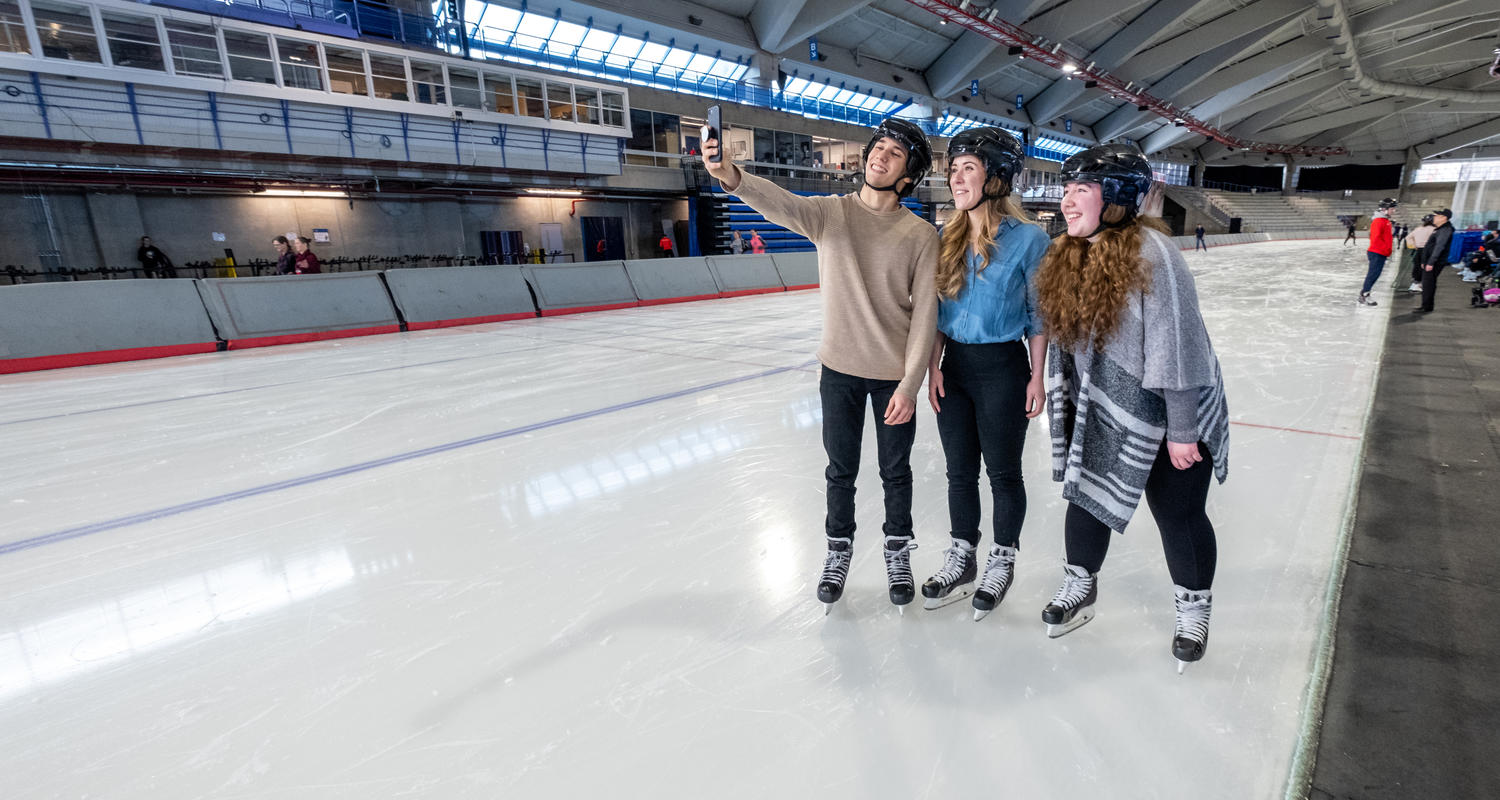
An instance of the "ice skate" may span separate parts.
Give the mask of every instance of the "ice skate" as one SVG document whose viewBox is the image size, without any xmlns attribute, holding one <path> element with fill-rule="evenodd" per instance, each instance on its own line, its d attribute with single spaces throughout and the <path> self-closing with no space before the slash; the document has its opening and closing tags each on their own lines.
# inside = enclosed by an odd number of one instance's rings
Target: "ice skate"
<svg viewBox="0 0 1500 800">
<path fill-rule="evenodd" d="M 899 612 L 904 615 L 904 607 L 912 602 L 915 594 L 915 585 L 910 565 L 910 552 L 918 547 L 913 538 L 888 536 L 885 541 L 884 555 L 888 580 L 889 596 L 892 603 L 897 606 Z"/>
<path fill-rule="evenodd" d="M 928 610 L 937 609 L 967 597 L 973 593 L 973 586 L 977 573 L 977 562 L 974 545 L 959 539 L 953 539 L 950 547 L 945 552 L 945 562 L 942 568 L 923 584 L 924 608 Z"/>
<path fill-rule="evenodd" d="M 1094 617 L 1097 594 L 1097 575 L 1089 573 L 1081 567 L 1065 565 L 1065 574 L 1063 583 L 1050 603 L 1043 609 L 1042 618 L 1046 624 L 1049 638 L 1060 637 L 1085 624 Z"/>
<path fill-rule="evenodd" d="M 1018 549 L 997 544 L 991 549 L 985 570 L 979 581 L 972 601 L 975 622 L 981 620 L 1001 603 L 1014 578 L 1014 564 Z"/>
<path fill-rule="evenodd" d="M 1379 304 L 1375 301 L 1370 299 L 1369 293 L 1361 293 L 1358 297 L 1357 301 L 1359 305 L 1375 306 Z"/>
<path fill-rule="evenodd" d="M 852 538 L 828 537 L 827 542 L 828 549 L 821 578 L 817 588 L 817 598 L 825 604 L 825 615 L 831 611 L 832 605 L 840 599 L 845 585 L 852 555 Z"/>
<path fill-rule="evenodd" d="M 1172 647 L 1173 653 L 1178 661 L 1178 674 L 1182 674 L 1188 664 L 1200 660 L 1205 655 L 1208 638 L 1212 599 L 1212 590 L 1191 591 L 1179 586 L 1174 586 L 1176 613 L 1176 625 Z"/>
</svg>

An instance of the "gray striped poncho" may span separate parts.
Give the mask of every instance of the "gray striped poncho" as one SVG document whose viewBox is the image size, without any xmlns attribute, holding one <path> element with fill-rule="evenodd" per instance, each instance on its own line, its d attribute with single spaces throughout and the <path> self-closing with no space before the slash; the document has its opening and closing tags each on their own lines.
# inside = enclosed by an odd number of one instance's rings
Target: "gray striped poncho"
<svg viewBox="0 0 1500 800">
<path fill-rule="evenodd" d="M 1137 507 L 1167 429 L 1166 403 L 1162 392 L 1198 389 L 1196 431 L 1211 452 L 1215 474 L 1220 484 L 1228 477 L 1228 414 L 1220 368 L 1198 307 L 1195 283 L 1179 250 L 1163 235 L 1147 228 L 1143 233 L 1142 255 L 1151 268 L 1150 291 L 1133 293 L 1121 315 L 1118 328 L 1099 351 L 1090 340 L 1065 351 L 1055 343 L 1049 344 L 1047 404 L 1051 431 L 1053 480 L 1063 483 L 1063 497 L 1087 511 L 1114 530 L 1123 532 Z"/>
</svg>

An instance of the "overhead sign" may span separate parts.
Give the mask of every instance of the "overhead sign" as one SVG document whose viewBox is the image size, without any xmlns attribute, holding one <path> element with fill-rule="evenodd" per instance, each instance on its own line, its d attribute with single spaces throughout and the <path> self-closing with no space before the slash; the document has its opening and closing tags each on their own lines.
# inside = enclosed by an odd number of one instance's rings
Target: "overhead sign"
<svg viewBox="0 0 1500 800">
<path fill-rule="evenodd" d="M 819 61 L 818 46 L 817 41 L 815 37 L 809 39 L 809 46 L 810 60 L 815 61 Z"/>
<path fill-rule="evenodd" d="M 978 96 L 979 92 L 979 81 L 976 79 L 972 79 L 970 86 L 970 93 L 971 97 Z"/>
<path fill-rule="evenodd" d="M 1016 110 L 1022 110 L 1024 106 L 1024 95 L 1020 94 L 1016 94 Z"/>
</svg>

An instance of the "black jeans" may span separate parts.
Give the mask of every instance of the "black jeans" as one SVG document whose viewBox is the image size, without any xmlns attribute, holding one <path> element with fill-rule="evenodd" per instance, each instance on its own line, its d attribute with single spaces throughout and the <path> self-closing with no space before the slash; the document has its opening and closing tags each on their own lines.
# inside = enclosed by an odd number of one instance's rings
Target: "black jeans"
<svg viewBox="0 0 1500 800">
<path fill-rule="evenodd" d="M 990 344 L 967 344 L 948 341 L 941 366 L 946 397 L 941 398 L 937 424 L 945 453 L 951 536 L 977 546 L 981 512 L 978 485 L 979 464 L 982 456 L 992 495 L 994 540 L 998 544 L 1016 548 L 1028 505 L 1022 475 L 1022 453 L 1029 420 L 1025 415 L 1025 391 L 1031 372 L 1026 346 L 1018 341 Z"/>
<path fill-rule="evenodd" d="M 1172 466 L 1164 441 L 1145 486 L 1145 498 L 1159 527 L 1169 571 L 1175 584 L 1194 591 L 1210 589 L 1213 581 L 1217 556 L 1215 532 L 1205 510 L 1207 492 L 1213 477 L 1212 458 L 1206 446 L 1200 441 L 1198 448 L 1203 459 L 1184 471 Z M 1087 511 L 1070 502 L 1065 521 L 1065 534 L 1068 563 L 1096 573 L 1102 565 L 1111 541 L 1111 529 Z"/>
<path fill-rule="evenodd" d="M 1421 280 L 1422 287 L 1420 308 L 1425 311 L 1432 311 L 1433 307 L 1438 276 L 1447 265 L 1435 265 L 1429 272 L 1424 265 Z"/>
<path fill-rule="evenodd" d="M 859 470 L 866 403 L 874 409 L 879 470 L 884 492 L 885 512 L 884 532 L 886 536 L 912 537 L 912 475 L 910 456 L 916 429 L 915 416 L 902 425 L 890 426 L 883 421 L 885 410 L 900 381 L 867 379 L 845 374 L 823 365 L 820 380 L 823 442 L 829 463 L 825 472 L 827 483 L 827 512 L 825 530 L 828 537 L 852 538 L 855 530 L 855 480 Z"/>
</svg>

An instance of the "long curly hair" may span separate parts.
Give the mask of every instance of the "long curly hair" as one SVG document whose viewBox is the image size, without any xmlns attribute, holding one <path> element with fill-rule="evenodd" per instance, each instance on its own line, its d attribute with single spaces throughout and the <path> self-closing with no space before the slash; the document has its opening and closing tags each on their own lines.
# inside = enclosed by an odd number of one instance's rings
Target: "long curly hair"
<svg viewBox="0 0 1500 800">
<path fill-rule="evenodd" d="M 1056 238 L 1044 257 L 1037 276 L 1038 303 L 1048 337 L 1066 349 L 1092 340 L 1096 347 L 1102 347 L 1119 325 L 1122 312 L 1132 290 L 1148 291 L 1151 279 L 1150 267 L 1141 254 L 1144 227 L 1166 233 L 1165 224 L 1153 217 L 1137 216 L 1126 225 L 1104 229 L 1094 243 L 1064 233 Z M 1127 216 L 1127 210 L 1120 205 L 1107 205 L 1100 216 L 1104 222 L 1115 226 Z"/>
<path fill-rule="evenodd" d="M 968 211 L 956 211 L 955 215 L 943 227 L 940 238 L 940 248 L 935 278 L 936 288 L 940 297 L 952 300 L 961 292 L 965 283 L 967 254 L 972 236 Z M 979 231 L 979 241 L 988 243 L 980 253 L 981 261 L 976 271 L 981 271 L 988 266 L 996 233 L 1003 219 L 1008 216 L 1029 222 L 1029 218 L 1011 192 L 1010 184 L 1001 177 L 990 177 L 984 188 L 989 199 L 983 201 L 987 213 Z"/>
</svg>

